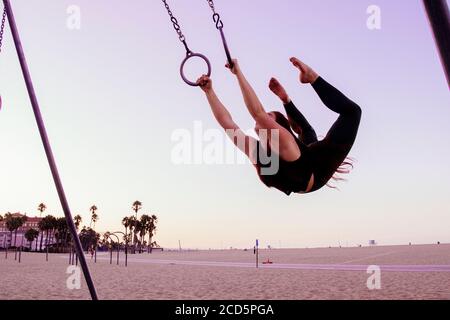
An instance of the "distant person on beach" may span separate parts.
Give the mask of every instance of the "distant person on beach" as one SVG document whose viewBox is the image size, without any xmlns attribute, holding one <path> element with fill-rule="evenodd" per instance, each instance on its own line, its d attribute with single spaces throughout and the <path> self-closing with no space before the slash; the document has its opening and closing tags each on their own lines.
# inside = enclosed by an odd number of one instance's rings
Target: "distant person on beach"
<svg viewBox="0 0 450 320">
<path fill-rule="evenodd" d="M 287 113 L 287 117 L 278 111 L 266 112 L 262 104 L 242 72 L 237 60 L 233 60 L 233 67 L 227 66 L 236 77 L 240 86 L 244 100 L 250 114 L 256 122 L 255 130 L 259 136 L 259 140 L 245 134 L 234 121 L 230 113 L 218 98 L 213 88 L 211 79 L 204 74 L 197 82 L 205 93 L 213 113 L 218 122 L 226 131 L 236 146 L 247 155 L 255 166 L 259 177 L 266 186 L 275 188 L 287 194 L 296 193 L 302 194 L 316 191 L 327 185 L 330 179 L 343 180 L 335 175 L 341 173 L 348 173 L 353 166 L 351 161 L 347 157 L 355 141 L 359 128 L 362 112 L 360 107 L 323 79 L 311 68 L 297 58 L 290 58 L 291 63 L 300 71 L 300 82 L 304 84 L 311 84 L 323 103 L 331 110 L 337 113 L 339 117 L 323 140 L 319 141 L 314 130 L 303 115 L 295 106 L 282 86 L 275 78 L 270 79 L 269 89 L 280 98 Z M 268 167 L 267 160 L 272 151 L 279 160 L 278 171 L 274 174 L 265 174 L 264 169 Z"/>
</svg>

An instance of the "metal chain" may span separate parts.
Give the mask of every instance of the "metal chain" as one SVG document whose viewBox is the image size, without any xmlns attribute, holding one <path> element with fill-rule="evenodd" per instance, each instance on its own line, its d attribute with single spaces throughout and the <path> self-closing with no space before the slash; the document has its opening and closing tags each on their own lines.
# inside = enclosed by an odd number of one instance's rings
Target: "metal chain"
<svg viewBox="0 0 450 320">
<path fill-rule="evenodd" d="M 181 29 L 181 28 L 177 20 L 174 16 L 166 0 L 162 0 L 163 4 L 164 4 L 167 11 L 169 15 L 170 19 L 173 24 L 173 26 L 177 33 L 181 42 L 183 42 L 185 41 L 185 37 L 182 32 Z"/>
<path fill-rule="evenodd" d="M 2 49 L 3 36 L 5 25 L 7 13 L 6 7 L 5 6 L 3 13 L 1 25 L 0 30 L 0 53 Z"/>
<path fill-rule="evenodd" d="M 216 13 L 215 10 L 215 6 L 213 0 L 207 0 L 208 3 L 210 7 L 214 14 Z"/>
<path fill-rule="evenodd" d="M 177 33 L 180 41 L 182 42 L 186 50 L 187 55 L 189 55 L 192 53 L 187 44 L 186 39 L 184 35 L 181 30 L 181 28 L 177 20 L 174 16 L 166 0 L 162 0 L 163 3 L 169 15 L 170 19 L 173 24 L 173 26 Z"/>
<path fill-rule="evenodd" d="M 208 3 L 213 13 L 213 19 L 216 24 L 216 28 L 219 30 L 223 28 L 224 26 L 223 21 L 222 21 L 220 16 L 215 10 L 215 6 L 213 0 L 207 0 Z"/>
</svg>

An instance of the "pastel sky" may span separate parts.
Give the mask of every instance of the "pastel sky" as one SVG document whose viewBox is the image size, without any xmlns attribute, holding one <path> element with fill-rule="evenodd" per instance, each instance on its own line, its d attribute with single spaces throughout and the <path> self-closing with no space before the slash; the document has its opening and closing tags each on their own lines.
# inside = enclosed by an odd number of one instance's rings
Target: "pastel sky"
<svg viewBox="0 0 450 320">
<path fill-rule="evenodd" d="M 250 165 L 176 165 L 171 161 L 172 133 L 178 129 L 194 130 L 194 121 L 201 121 L 204 129 L 218 129 L 201 90 L 186 86 L 180 79 L 178 69 L 184 54 L 161 1 L 76 0 L 13 0 L 13 7 L 47 128 L 73 214 L 81 214 L 89 226 L 89 206 L 96 204 L 99 209 L 98 231 L 122 231 L 121 218 L 132 214 L 131 205 L 136 198 L 144 203 L 142 213 L 155 213 L 160 219 L 156 239 L 163 247 L 177 247 L 180 239 L 183 247 L 198 248 L 250 247 L 258 237 L 263 245 L 294 247 L 367 244 L 370 238 L 386 244 L 450 242 L 450 125 L 449 92 L 421 1 L 401 0 L 335 0 L 308 1 L 290 0 L 216 1 L 217 10 L 222 14 L 230 47 L 267 109 L 281 110 L 282 106 L 266 87 L 271 76 L 275 76 L 285 85 L 292 98 L 310 120 L 320 135 L 324 136 L 337 116 L 323 106 L 311 88 L 298 83 L 298 74 L 287 61 L 290 56 L 296 55 L 312 66 L 326 79 L 362 106 L 364 112 L 359 137 L 350 155 L 357 160 L 354 170 L 337 191 L 325 188 L 311 195 L 289 197 L 263 186 Z M 21 211 L 35 216 L 39 202 L 47 203 L 49 213 L 62 216 L 62 212 L 42 147 L 8 27 L 0 62 L 0 92 L 4 107 L 0 112 L 0 213 Z M 170 4 L 181 25 L 192 50 L 206 54 L 212 61 L 215 90 L 243 129 L 255 126 L 246 110 L 236 81 L 224 67 L 224 53 L 206 1 L 171 0 Z M 373 31 L 366 28 L 367 8 L 373 3 L 381 7 L 382 29 Z M 66 25 L 68 6 L 74 4 L 81 8 L 81 31 L 70 31 Z M 190 66 L 190 72 L 202 73 L 203 66 Z"/>
</svg>

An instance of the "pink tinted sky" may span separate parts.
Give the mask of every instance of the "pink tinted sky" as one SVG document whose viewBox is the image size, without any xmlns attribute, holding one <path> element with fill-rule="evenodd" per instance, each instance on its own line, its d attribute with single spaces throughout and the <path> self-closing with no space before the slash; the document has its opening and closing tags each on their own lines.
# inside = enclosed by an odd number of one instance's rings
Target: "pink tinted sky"
<svg viewBox="0 0 450 320">
<path fill-rule="evenodd" d="M 179 78 L 178 67 L 184 53 L 160 1 L 98 1 L 14 0 L 13 4 L 38 95 L 73 213 L 81 214 L 88 226 L 89 208 L 94 202 L 99 208 L 98 231 L 119 230 L 121 217 L 131 214 L 130 205 L 137 198 L 145 204 L 142 213 L 154 213 L 161 217 L 157 239 L 164 246 L 175 247 L 180 239 L 185 247 L 250 247 L 256 237 L 264 244 L 291 247 L 366 243 L 370 238 L 383 243 L 450 242 L 449 163 L 450 114 L 448 89 L 420 1 L 351 0 L 343 1 L 216 1 L 217 9 L 222 13 L 231 49 L 268 109 L 282 108 L 266 87 L 271 76 L 277 76 L 322 136 L 331 125 L 336 116 L 322 106 L 311 88 L 298 85 L 297 75 L 287 61 L 291 55 L 298 55 L 363 107 L 364 116 L 359 137 L 351 155 L 357 159 L 356 168 L 338 191 L 324 189 L 312 195 L 287 197 L 277 191 L 266 189 L 258 180 L 251 166 L 235 165 L 174 166 L 170 158 L 172 147 L 171 135 L 176 128 L 192 130 L 194 121 L 200 120 L 205 128 L 217 128 L 201 91 L 186 86 Z M 0 90 L 5 104 L 0 116 L 0 212 L 19 211 L 34 215 L 39 202 L 45 202 L 51 214 L 62 215 L 31 111 L 9 31 L 5 35 L 4 51 L 0 57 Z M 219 95 L 243 128 L 252 128 L 253 124 L 245 109 L 237 84 L 224 68 L 224 54 L 206 2 L 172 0 L 171 4 L 192 49 L 207 54 L 213 65 L 213 79 Z M 81 8 L 82 30 L 72 32 L 66 28 L 66 8 L 73 3 Z M 371 31 L 366 28 L 366 9 L 371 3 L 381 7 L 382 30 Z"/>
</svg>

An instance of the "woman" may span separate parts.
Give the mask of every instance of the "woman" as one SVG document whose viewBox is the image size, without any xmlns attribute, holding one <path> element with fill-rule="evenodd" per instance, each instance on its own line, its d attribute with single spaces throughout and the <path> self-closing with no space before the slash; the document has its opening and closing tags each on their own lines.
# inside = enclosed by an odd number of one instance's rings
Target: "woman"
<svg viewBox="0 0 450 320">
<path fill-rule="evenodd" d="M 197 82 L 205 93 L 214 115 L 218 122 L 226 131 L 237 147 L 241 149 L 250 159 L 254 163 L 260 178 L 266 186 L 275 188 L 289 195 L 293 193 L 308 193 L 316 191 L 325 186 L 336 173 L 343 173 L 342 166 L 349 163 L 345 161 L 356 139 L 361 117 L 361 108 L 324 80 L 311 68 L 296 58 L 290 58 L 291 63 L 300 71 L 300 82 L 306 84 L 310 83 L 324 104 L 331 110 L 339 114 L 338 118 L 323 140 L 318 141 L 317 136 L 312 127 L 292 102 L 284 89 L 276 79 L 272 78 L 268 87 L 282 100 L 289 118 L 278 112 L 266 112 L 251 86 L 246 79 L 236 59 L 231 71 L 237 78 L 248 110 L 256 123 L 255 129 L 258 134 L 260 141 L 248 136 L 236 125 L 228 111 L 218 98 L 213 89 L 211 79 L 204 75 Z M 263 155 L 274 155 L 279 157 L 278 167 L 275 173 L 266 174 L 267 161 L 263 161 Z"/>
</svg>

